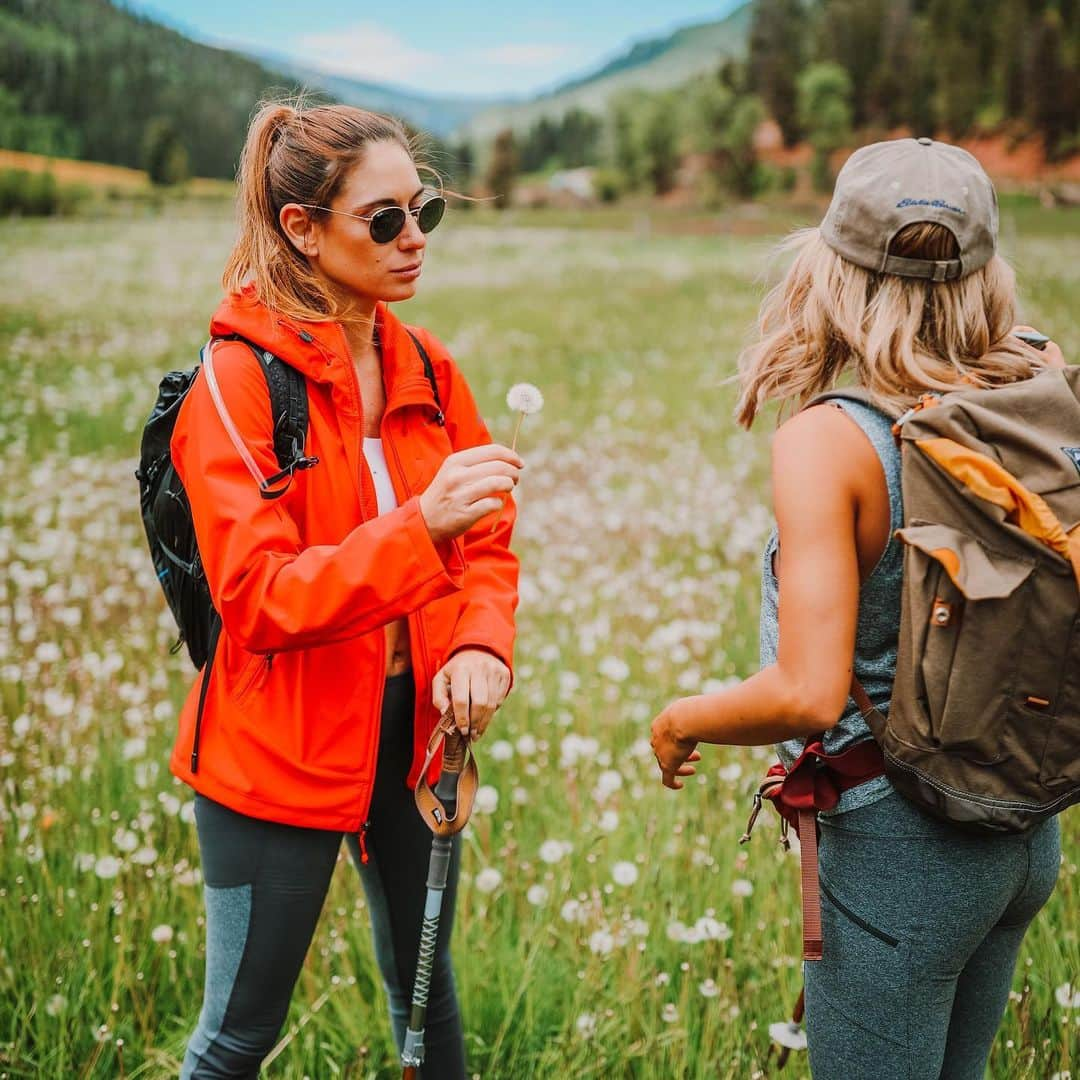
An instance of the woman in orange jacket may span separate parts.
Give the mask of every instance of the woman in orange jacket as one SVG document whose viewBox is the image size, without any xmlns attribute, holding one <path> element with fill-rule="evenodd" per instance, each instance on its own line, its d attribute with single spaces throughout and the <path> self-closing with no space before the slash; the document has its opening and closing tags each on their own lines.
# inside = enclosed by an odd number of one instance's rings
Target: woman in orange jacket
<svg viewBox="0 0 1080 1080">
<path fill-rule="evenodd" d="M 187 493 L 221 632 L 213 661 L 189 693 L 171 760 L 172 772 L 193 787 L 205 886 L 207 941 L 205 997 L 183 1064 L 183 1077 L 253 1077 L 277 1036 L 324 900 L 343 833 L 361 873 L 397 1042 L 403 1039 L 416 960 L 431 836 L 415 810 L 410 789 L 418 779 L 425 745 L 441 713 L 452 706 L 459 729 L 479 737 L 510 687 L 518 563 L 507 547 L 515 514 L 510 501 L 493 532 L 490 519 L 515 486 L 523 462 L 512 450 L 492 444 L 468 387 L 445 348 L 425 330 L 406 328 L 386 306 L 414 295 L 429 232 L 441 218 L 445 202 L 421 182 L 407 135 L 395 120 L 341 105 L 302 109 L 270 103 L 252 120 L 239 172 L 240 231 L 222 281 L 228 295 L 211 321 L 212 359 L 220 401 L 204 376 L 195 381 L 178 418 L 170 450 Z M 268 477 L 278 471 L 267 383 L 258 365 L 269 352 L 304 374 L 310 418 L 304 452 L 318 464 L 295 474 L 284 496 L 265 500 L 252 477 L 252 464 Z M 458 863 L 455 847 L 427 1013 L 425 1078 L 464 1076 L 464 1055 L 448 945 Z"/>
</svg>

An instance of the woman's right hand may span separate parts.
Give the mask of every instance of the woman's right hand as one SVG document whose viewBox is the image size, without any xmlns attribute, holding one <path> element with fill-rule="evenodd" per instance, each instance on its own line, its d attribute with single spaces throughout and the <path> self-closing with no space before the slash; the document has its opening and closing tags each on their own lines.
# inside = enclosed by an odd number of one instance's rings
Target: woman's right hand
<svg viewBox="0 0 1080 1080">
<path fill-rule="evenodd" d="M 445 459 L 430 484 L 420 497 L 420 508 L 432 540 L 436 543 L 460 536 L 486 515 L 500 509 L 503 501 L 499 496 L 514 490 L 524 462 L 516 452 L 499 444 L 485 444 L 453 453 Z"/>
</svg>

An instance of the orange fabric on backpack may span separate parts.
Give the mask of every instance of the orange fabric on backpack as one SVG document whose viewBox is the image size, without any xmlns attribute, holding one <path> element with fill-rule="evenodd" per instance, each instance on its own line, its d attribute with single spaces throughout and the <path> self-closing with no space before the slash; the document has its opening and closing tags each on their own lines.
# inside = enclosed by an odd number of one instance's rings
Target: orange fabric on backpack
<svg viewBox="0 0 1080 1080">
<path fill-rule="evenodd" d="M 451 452 L 491 441 L 465 380 L 442 344 L 425 331 L 414 328 L 432 359 L 446 423 L 435 423 L 436 404 L 418 352 L 404 325 L 380 303 L 375 314 L 382 348 L 386 406 L 381 432 L 399 507 L 378 517 L 374 484 L 363 456 L 363 416 L 358 381 L 341 324 L 297 322 L 266 309 L 249 289 L 224 301 L 211 322 L 212 337 L 236 333 L 282 358 L 305 375 L 310 413 L 306 453 L 320 458 L 317 466 L 297 475 L 280 500 L 264 501 L 223 427 L 201 375 L 182 405 L 172 440 L 172 458 L 187 491 L 211 595 L 223 623 L 209 682 L 200 736 L 198 772 L 191 772 L 191 756 L 201 673 L 187 696 L 169 768 L 202 794 L 247 815 L 300 826 L 356 831 L 366 819 L 376 766 L 385 662 L 385 623 L 408 616 L 416 695 L 413 762 L 408 784 L 415 785 L 429 737 L 439 719 L 429 690 L 434 675 L 453 653 L 467 647 L 485 648 L 511 667 L 519 565 L 508 546 L 515 514 L 512 499 L 493 534 L 490 515 L 455 541 L 434 545 L 419 510 L 419 497 Z M 252 350 L 240 341 L 214 345 L 214 366 L 227 409 L 256 462 L 267 475 L 277 471 L 267 386 Z"/>
<path fill-rule="evenodd" d="M 1006 513 L 1007 519 L 1071 562 L 1077 581 L 1080 586 L 1080 530 L 1074 529 L 1068 535 L 1055 514 L 1041 497 L 1028 489 L 1006 470 L 991 458 L 947 438 L 918 439 L 915 445 L 943 469 L 980 498 L 1001 507 Z"/>
</svg>

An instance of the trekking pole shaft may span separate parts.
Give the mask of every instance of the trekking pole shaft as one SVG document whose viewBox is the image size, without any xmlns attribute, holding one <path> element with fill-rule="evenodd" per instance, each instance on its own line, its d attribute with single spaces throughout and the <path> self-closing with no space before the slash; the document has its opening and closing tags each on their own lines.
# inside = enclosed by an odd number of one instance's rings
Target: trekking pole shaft
<svg viewBox="0 0 1080 1080">
<path fill-rule="evenodd" d="M 424 1035 L 427 1003 L 432 975 L 443 899 L 448 879 L 452 850 L 451 836 L 433 836 L 426 886 L 427 892 L 414 981 L 410 1017 L 402 1050 L 403 1080 L 414 1078 L 424 1059 Z M 450 814 L 454 811 L 451 804 L 456 790 L 456 771 L 443 771 L 435 790 Z"/>
</svg>

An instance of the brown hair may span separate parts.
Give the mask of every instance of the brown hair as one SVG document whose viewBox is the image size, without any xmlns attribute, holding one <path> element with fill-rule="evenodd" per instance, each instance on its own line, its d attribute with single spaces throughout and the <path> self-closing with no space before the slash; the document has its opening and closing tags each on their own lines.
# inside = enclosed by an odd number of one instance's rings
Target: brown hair
<svg viewBox="0 0 1080 1080">
<path fill-rule="evenodd" d="M 980 386 L 995 386 L 1028 378 L 1046 364 L 1041 354 L 1010 333 L 1016 321 L 1014 273 L 998 254 L 982 268 L 957 280 L 939 283 L 868 271 L 837 255 L 814 228 L 797 232 L 783 245 L 797 254 L 785 277 L 767 294 L 759 312 L 758 340 L 743 351 L 738 365 L 742 393 L 735 412 L 738 422 L 749 428 L 758 411 L 771 398 L 801 406 L 814 396 L 833 387 L 847 371 L 886 405 L 910 406 L 923 392 L 955 390 L 961 381 Z M 957 239 L 944 225 L 922 221 L 903 228 L 890 243 L 890 254 L 921 259 L 950 259 L 958 257 Z"/>
<path fill-rule="evenodd" d="M 246 282 L 253 279 L 261 301 L 270 308 L 297 319 L 311 322 L 341 318 L 346 312 L 282 230 L 278 217 L 282 207 L 291 202 L 325 207 L 336 197 L 349 170 L 362 159 L 369 144 L 384 141 L 398 142 L 416 161 L 417 147 L 398 119 L 342 104 L 307 107 L 299 100 L 262 102 L 249 126 L 237 173 L 239 236 L 223 271 L 222 284 L 227 293 L 238 293 Z M 324 216 L 321 211 L 313 210 L 312 217 Z"/>
</svg>

